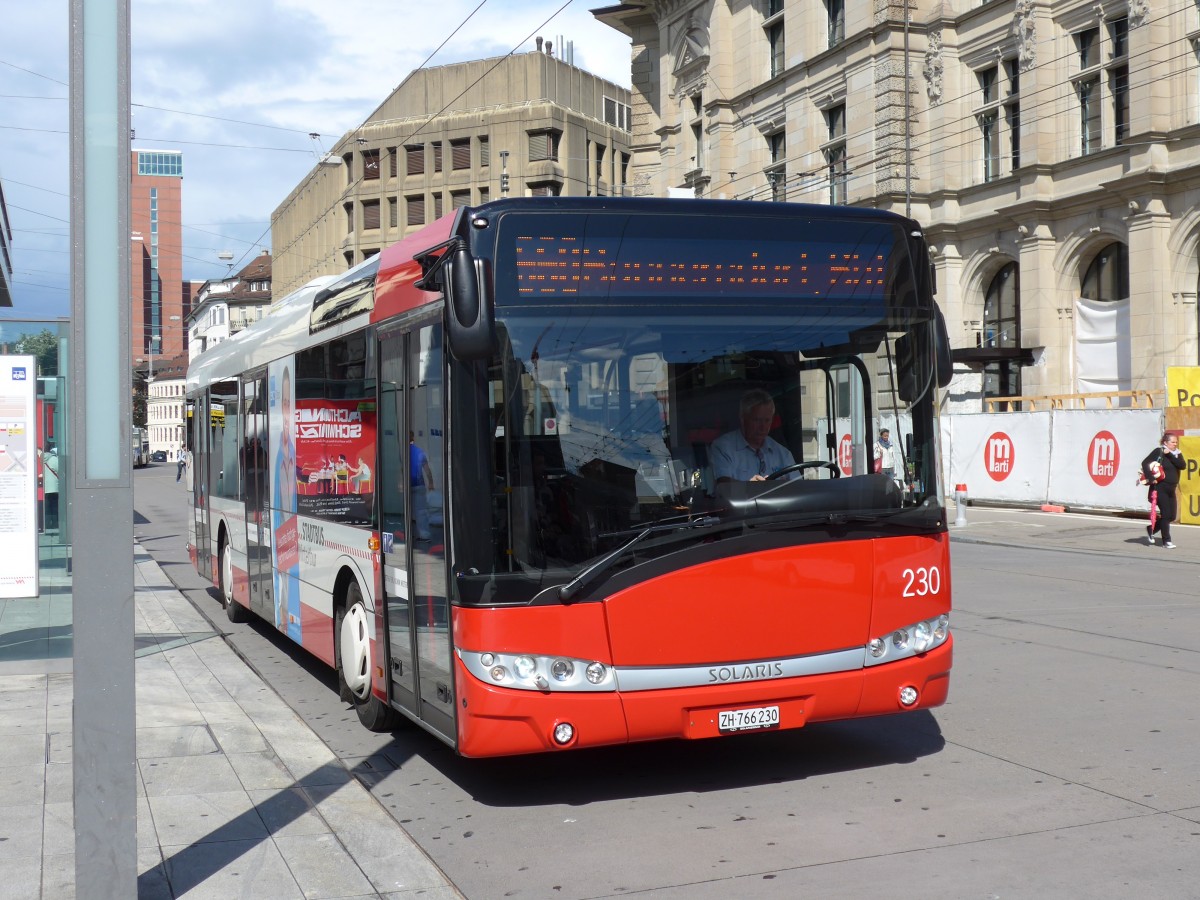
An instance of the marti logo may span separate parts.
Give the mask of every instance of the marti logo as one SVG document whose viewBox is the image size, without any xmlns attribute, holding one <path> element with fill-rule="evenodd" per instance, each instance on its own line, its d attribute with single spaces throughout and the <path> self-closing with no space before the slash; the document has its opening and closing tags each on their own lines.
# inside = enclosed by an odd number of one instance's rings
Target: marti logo
<svg viewBox="0 0 1200 900">
<path fill-rule="evenodd" d="M 838 464 L 843 474 L 848 476 L 852 474 L 852 448 L 850 435 L 846 434 L 841 437 L 838 449 Z"/>
<path fill-rule="evenodd" d="M 987 439 L 984 450 L 985 470 L 992 479 L 998 482 L 1006 479 L 1013 469 L 1015 456 L 1012 440 L 1004 432 L 995 432 Z"/>
<path fill-rule="evenodd" d="M 1092 439 L 1088 449 L 1087 462 L 1087 471 L 1092 480 L 1098 485 L 1103 487 L 1112 483 L 1116 477 L 1120 462 L 1119 445 L 1114 435 L 1107 431 L 1100 431 Z"/>
</svg>

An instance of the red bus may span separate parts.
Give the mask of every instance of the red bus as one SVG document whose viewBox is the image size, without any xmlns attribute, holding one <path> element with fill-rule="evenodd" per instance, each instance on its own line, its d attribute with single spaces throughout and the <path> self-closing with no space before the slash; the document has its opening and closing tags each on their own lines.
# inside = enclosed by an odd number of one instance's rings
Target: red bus
<svg viewBox="0 0 1200 900">
<path fill-rule="evenodd" d="M 465 756 L 516 754 L 671 738 L 708 738 L 935 707 L 946 699 L 952 651 L 947 523 L 940 482 L 935 397 L 950 375 L 949 353 L 925 241 L 917 222 L 880 211 L 792 204 L 623 198 L 515 198 L 458 210 L 334 279 L 320 279 L 281 301 L 269 316 L 194 360 L 187 379 L 193 478 L 189 542 L 196 568 L 216 583 L 231 619 L 258 614 L 338 670 L 342 695 L 369 729 L 390 730 L 410 719 Z M 875 471 L 871 449 L 883 427 L 893 434 L 891 471 Z"/>
</svg>

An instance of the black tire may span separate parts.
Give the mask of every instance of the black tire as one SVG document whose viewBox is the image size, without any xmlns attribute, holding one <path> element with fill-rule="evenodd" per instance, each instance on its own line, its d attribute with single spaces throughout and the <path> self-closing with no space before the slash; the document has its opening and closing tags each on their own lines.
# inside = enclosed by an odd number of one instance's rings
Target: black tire
<svg viewBox="0 0 1200 900">
<path fill-rule="evenodd" d="M 243 623 L 249 620 L 250 613 L 245 607 L 235 601 L 233 597 L 232 553 L 229 542 L 223 539 L 220 544 L 219 555 L 219 579 L 221 598 L 228 620 L 234 623 Z"/>
<path fill-rule="evenodd" d="M 353 705 L 362 725 L 371 732 L 388 732 L 396 730 L 404 719 L 397 711 L 375 697 L 371 691 L 371 674 L 373 667 L 370 642 L 366 626 L 367 609 L 357 582 L 351 581 L 347 589 L 344 602 L 337 607 L 335 614 L 335 645 L 338 675 L 339 695 L 343 701 Z"/>
</svg>

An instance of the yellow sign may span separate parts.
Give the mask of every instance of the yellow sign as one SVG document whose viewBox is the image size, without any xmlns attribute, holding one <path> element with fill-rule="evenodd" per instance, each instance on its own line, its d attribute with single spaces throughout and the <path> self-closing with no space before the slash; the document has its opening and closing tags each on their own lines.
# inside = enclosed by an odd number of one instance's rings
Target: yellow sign
<svg viewBox="0 0 1200 900">
<path fill-rule="evenodd" d="M 1179 498 L 1180 520 L 1183 524 L 1200 524 L 1200 437 L 1186 435 L 1179 438 L 1180 450 L 1187 461 L 1187 465 L 1181 475 L 1179 486 Z"/>
<path fill-rule="evenodd" d="M 1200 366 L 1174 366 L 1167 369 L 1167 388 L 1166 405 L 1170 407 L 1200 407 Z"/>
</svg>

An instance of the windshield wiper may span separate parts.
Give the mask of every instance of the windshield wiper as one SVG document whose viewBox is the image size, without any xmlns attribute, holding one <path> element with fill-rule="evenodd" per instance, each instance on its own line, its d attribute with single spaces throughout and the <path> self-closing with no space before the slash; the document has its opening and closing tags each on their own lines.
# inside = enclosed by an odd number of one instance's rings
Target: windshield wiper
<svg viewBox="0 0 1200 900">
<path fill-rule="evenodd" d="M 652 535 L 667 531 L 673 532 L 693 528 L 705 528 L 720 523 L 721 520 L 713 516 L 703 516 L 685 521 L 666 524 L 661 523 L 647 527 L 625 543 L 583 570 L 573 579 L 559 588 L 558 593 L 559 599 L 564 602 L 569 602 L 589 583 L 612 568 L 625 555 L 634 547 Z"/>
</svg>

